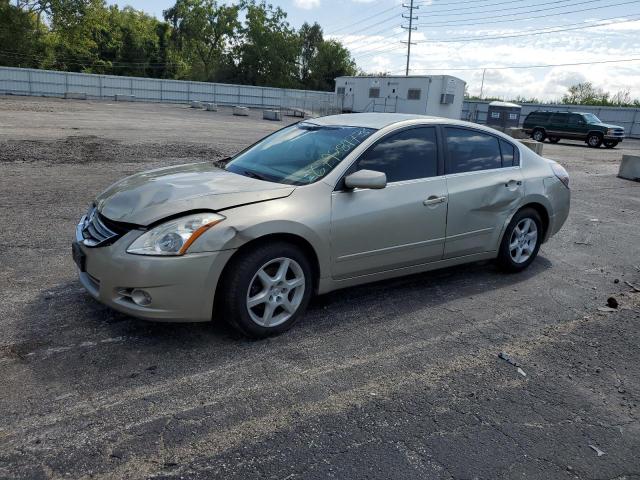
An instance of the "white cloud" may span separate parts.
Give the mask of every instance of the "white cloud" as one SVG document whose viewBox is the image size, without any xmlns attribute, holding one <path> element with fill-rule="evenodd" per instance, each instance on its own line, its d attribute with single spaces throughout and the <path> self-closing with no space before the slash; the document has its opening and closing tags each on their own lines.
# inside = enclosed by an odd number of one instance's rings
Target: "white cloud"
<svg viewBox="0 0 640 480">
<path fill-rule="evenodd" d="M 320 6 L 320 0 L 294 0 L 294 4 L 299 8 L 307 10 L 309 10 L 317 7 Z"/>
<path fill-rule="evenodd" d="M 497 69 L 492 67 L 580 63 L 631 58 L 639 58 L 637 29 L 639 25 L 635 22 L 616 25 L 608 25 L 592 29 L 544 35 L 511 38 L 499 40 L 452 43 L 419 43 L 412 47 L 411 66 L 413 74 L 450 74 L 464 79 L 468 84 L 469 92 L 473 95 L 479 95 L 483 68 L 487 68 L 483 95 L 505 98 L 534 97 L 547 101 L 561 98 L 569 86 L 582 81 L 590 81 L 596 86 L 612 93 L 622 90 L 629 89 L 633 98 L 640 98 L 640 61 L 631 62 L 518 69 Z M 389 71 L 395 74 L 404 73 L 406 47 L 398 42 L 406 37 L 391 31 L 383 36 L 379 35 L 369 36 L 365 35 L 337 36 L 352 52 L 359 66 L 369 72 Z M 504 28 L 484 31 L 439 30 L 435 32 L 416 31 L 412 38 L 418 42 L 461 37 L 473 37 L 514 33 L 513 29 Z M 447 71 L 447 69 L 463 69 L 458 71 Z"/>
</svg>

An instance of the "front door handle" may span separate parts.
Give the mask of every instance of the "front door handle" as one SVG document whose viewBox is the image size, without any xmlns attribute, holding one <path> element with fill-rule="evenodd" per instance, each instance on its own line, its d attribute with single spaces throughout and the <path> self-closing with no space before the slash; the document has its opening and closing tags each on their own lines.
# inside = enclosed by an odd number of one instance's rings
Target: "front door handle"
<svg viewBox="0 0 640 480">
<path fill-rule="evenodd" d="M 427 206 L 434 205 L 445 202 L 447 198 L 446 196 L 439 196 L 441 197 L 435 196 L 431 196 L 427 199 L 423 201 L 423 205 Z"/>
</svg>

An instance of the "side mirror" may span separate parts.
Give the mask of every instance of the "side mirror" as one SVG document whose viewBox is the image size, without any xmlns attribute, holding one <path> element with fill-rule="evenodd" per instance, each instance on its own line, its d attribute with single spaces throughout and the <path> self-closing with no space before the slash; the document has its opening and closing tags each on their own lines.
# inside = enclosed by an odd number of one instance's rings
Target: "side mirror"
<svg viewBox="0 0 640 480">
<path fill-rule="evenodd" d="M 350 189 L 358 188 L 375 189 L 382 189 L 386 187 L 387 181 L 385 173 L 371 170 L 360 170 L 345 177 L 345 186 Z"/>
</svg>

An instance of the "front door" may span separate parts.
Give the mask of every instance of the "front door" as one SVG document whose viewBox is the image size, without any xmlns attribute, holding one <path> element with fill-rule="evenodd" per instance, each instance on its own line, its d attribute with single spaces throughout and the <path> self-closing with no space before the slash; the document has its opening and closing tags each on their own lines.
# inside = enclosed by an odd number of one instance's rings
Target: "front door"
<svg viewBox="0 0 640 480">
<path fill-rule="evenodd" d="M 518 150 L 512 143 L 496 136 L 470 128 L 446 127 L 445 132 L 447 151 L 447 187 L 449 195 L 449 203 L 444 258 L 451 258 L 497 250 L 502 230 L 507 220 L 519 208 L 523 194 L 522 175 L 519 165 Z"/>
<path fill-rule="evenodd" d="M 348 173 L 363 169 L 385 172 L 387 176 L 387 186 L 381 190 L 360 189 L 350 190 L 338 188 L 332 195 L 332 223 L 331 228 L 332 274 L 335 279 L 351 277 L 440 260 L 443 254 L 446 223 L 447 199 L 447 189 L 441 166 L 438 161 L 438 150 L 436 128 L 431 126 L 409 128 L 388 135 L 376 143 L 360 157 Z"/>
</svg>

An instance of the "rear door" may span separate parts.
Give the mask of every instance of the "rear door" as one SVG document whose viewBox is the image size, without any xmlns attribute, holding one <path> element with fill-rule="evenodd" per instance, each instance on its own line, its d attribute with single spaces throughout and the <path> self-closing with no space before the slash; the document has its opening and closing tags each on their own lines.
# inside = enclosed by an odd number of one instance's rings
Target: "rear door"
<svg viewBox="0 0 640 480">
<path fill-rule="evenodd" d="M 451 258 L 497 250 L 501 232 L 506 221 L 517 209 L 523 196 L 522 175 L 519 165 L 518 149 L 511 142 L 483 131 L 465 127 L 444 127 L 446 154 L 446 179 L 449 198 L 444 258 Z"/>
<path fill-rule="evenodd" d="M 567 125 L 569 114 L 565 113 L 553 113 L 550 118 L 549 125 L 547 128 L 547 135 L 552 136 L 567 137 Z"/>
<path fill-rule="evenodd" d="M 390 133 L 364 152 L 346 174 L 363 169 L 384 172 L 387 176 L 387 186 L 382 189 L 361 189 L 347 190 L 338 185 L 332 195 L 331 247 L 333 260 L 332 273 L 334 278 L 346 278 L 440 260 L 443 254 L 446 222 L 447 200 L 446 182 L 443 175 L 444 165 L 438 144 L 438 132 L 436 126 L 421 126 Z"/>
</svg>

